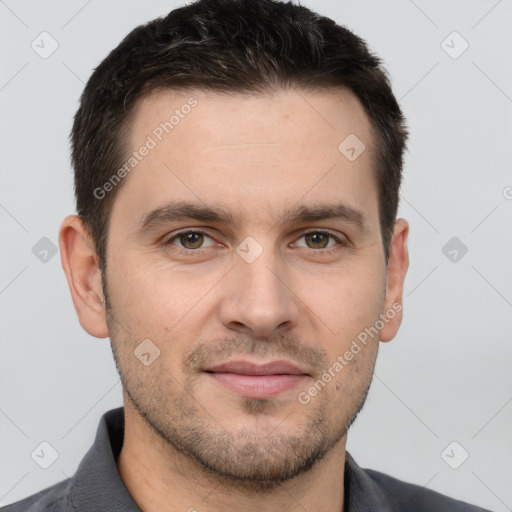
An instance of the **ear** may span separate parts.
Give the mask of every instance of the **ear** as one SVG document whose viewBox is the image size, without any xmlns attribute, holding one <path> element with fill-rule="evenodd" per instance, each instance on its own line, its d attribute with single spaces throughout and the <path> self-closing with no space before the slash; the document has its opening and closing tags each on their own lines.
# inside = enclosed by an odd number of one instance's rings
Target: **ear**
<svg viewBox="0 0 512 512">
<path fill-rule="evenodd" d="M 402 300 L 404 280 L 409 266 L 409 258 L 407 244 L 409 229 L 408 223 L 403 219 L 398 219 L 395 223 L 387 269 L 387 280 L 383 314 L 386 320 L 380 335 L 380 340 L 384 342 L 392 340 L 395 336 L 400 326 L 402 319 Z"/>
<path fill-rule="evenodd" d="M 73 303 L 79 319 L 80 325 L 91 335 L 98 338 L 104 338 L 108 336 L 108 331 L 103 293 L 101 283 L 101 274 L 99 268 L 99 261 L 95 251 L 93 242 L 80 217 L 76 215 L 68 215 L 62 223 L 59 232 L 59 243 L 62 267 L 65 273 L 72 297 Z"/>
</svg>

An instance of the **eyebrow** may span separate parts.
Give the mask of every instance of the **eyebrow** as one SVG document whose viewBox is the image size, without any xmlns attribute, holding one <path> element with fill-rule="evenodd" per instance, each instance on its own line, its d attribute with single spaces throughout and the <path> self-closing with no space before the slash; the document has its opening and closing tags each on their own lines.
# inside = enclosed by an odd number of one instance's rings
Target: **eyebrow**
<svg viewBox="0 0 512 512">
<path fill-rule="evenodd" d="M 145 232 L 173 222 L 188 220 L 193 220 L 201 222 L 212 222 L 221 224 L 239 226 L 241 221 L 234 216 L 232 212 L 224 208 L 214 207 L 199 203 L 184 201 L 171 201 L 144 214 L 138 222 L 135 234 L 139 235 Z M 296 206 L 278 216 L 276 223 L 281 225 L 305 222 L 314 222 L 331 219 L 348 222 L 365 233 L 369 231 L 367 220 L 362 211 L 354 207 L 340 203 L 318 203 L 311 205 L 302 205 Z"/>
</svg>

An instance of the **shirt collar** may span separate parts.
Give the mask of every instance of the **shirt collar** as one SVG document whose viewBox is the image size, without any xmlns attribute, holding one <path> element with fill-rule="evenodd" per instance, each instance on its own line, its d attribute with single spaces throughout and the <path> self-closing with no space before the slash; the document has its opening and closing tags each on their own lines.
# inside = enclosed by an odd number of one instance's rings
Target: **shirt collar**
<svg viewBox="0 0 512 512">
<path fill-rule="evenodd" d="M 388 499 L 387 495 L 379 485 L 357 464 L 348 451 L 345 451 L 345 458 L 344 487 L 344 512 L 393 512 L 393 508 Z"/>
<path fill-rule="evenodd" d="M 86 510 L 99 511 L 108 510 L 114 512 L 141 512 L 125 486 L 120 476 L 116 462 L 122 448 L 124 437 L 124 408 L 120 407 L 106 412 L 100 420 L 94 443 L 80 463 L 77 470 L 70 483 L 69 496 L 73 506 L 78 510 Z M 350 454 L 346 452 L 345 457 L 344 490 L 345 500 L 343 512 L 393 512 L 381 488 L 363 469 L 359 467 Z"/>
<path fill-rule="evenodd" d="M 100 420 L 94 443 L 80 463 L 71 483 L 69 495 L 71 501 L 76 510 L 124 512 L 141 512 L 126 488 L 119 474 L 116 461 L 121 450 L 124 438 L 124 407 L 107 411 Z"/>
</svg>

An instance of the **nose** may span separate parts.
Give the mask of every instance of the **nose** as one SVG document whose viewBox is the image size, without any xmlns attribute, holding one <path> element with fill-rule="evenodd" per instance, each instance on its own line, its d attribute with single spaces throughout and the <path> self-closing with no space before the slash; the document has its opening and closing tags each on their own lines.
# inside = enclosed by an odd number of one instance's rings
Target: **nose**
<svg viewBox="0 0 512 512">
<path fill-rule="evenodd" d="M 253 263 L 248 263 L 240 258 L 235 262 L 235 267 L 229 274 L 225 283 L 224 295 L 220 308 L 221 321 L 226 328 L 256 337 L 260 336 L 264 337 L 269 336 L 276 331 L 282 332 L 290 330 L 297 325 L 300 313 L 299 299 L 293 291 L 293 285 L 287 275 L 284 265 L 276 259 L 274 255 L 270 255 L 265 251 Z"/>
</svg>

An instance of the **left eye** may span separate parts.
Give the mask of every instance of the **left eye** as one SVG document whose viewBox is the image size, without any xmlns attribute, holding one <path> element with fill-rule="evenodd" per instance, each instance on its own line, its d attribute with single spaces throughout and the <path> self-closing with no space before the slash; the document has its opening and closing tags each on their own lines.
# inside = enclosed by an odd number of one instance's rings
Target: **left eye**
<svg viewBox="0 0 512 512">
<path fill-rule="evenodd" d="M 332 234 L 325 232 L 317 231 L 314 231 L 303 234 L 300 239 L 304 238 L 306 242 L 306 247 L 313 249 L 323 249 L 332 247 L 338 240 Z M 335 243 L 332 245 L 328 246 L 329 240 L 330 239 Z"/>
</svg>

